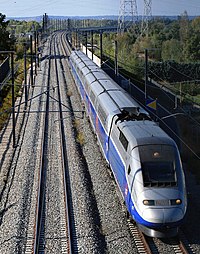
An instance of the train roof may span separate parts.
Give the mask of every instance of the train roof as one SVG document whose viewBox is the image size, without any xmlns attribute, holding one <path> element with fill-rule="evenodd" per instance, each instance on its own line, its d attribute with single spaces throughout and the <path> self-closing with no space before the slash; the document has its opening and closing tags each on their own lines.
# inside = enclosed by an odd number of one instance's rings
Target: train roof
<svg viewBox="0 0 200 254">
<path fill-rule="evenodd" d="M 143 113 L 144 113 L 144 112 L 148 114 L 145 110 L 142 109 L 138 103 L 134 100 L 124 91 L 114 91 L 110 90 L 112 91 L 108 91 L 108 93 L 116 103 L 120 109 L 127 108 L 140 108 Z"/>
<path fill-rule="evenodd" d="M 116 85 L 113 81 L 109 79 L 104 79 L 106 80 L 101 80 L 101 86 L 106 90 L 120 90 L 120 86 L 116 86 Z"/>
<path fill-rule="evenodd" d="M 75 64 L 80 72 L 80 76 L 82 74 L 85 80 L 85 85 L 87 93 L 90 94 L 90 98 L 94 106 L 98 112 L 98 114 L 102 116 L 101 120 L 105 127 L 108 132 L 112 121 L 112 116 L 122 114 L 126 111 L 131 114 L 139 113 L 143 115 L 149 116 L 149 113 L 142 108 L 132 97 L 113 80 L 100 68 L 90 59 L 86 55 L 80 51 L 74 51 L 71 55 L 72 60 L 75 61 Z"/>
<path fill-rule="evenodd" d="M 78 50 L 79 51 L 72 51 L 71 55 L 69 56 L 72 57 L 75 59 L 79 59 L 86 64 L 87 64 L 88 67 L 97 67 L 97 66 L 92 60 L 88 58 L 89 57 L 85 55 L 82 51 Z"/>
<path fill-rule="evenodd" d="M 155 122 L 147 120 L 143 121 L 129 121 L 119 122 L 117 123 L 119 128 L 121 129 L 128 140 L 132 148 L 132 149 L 137 146 L 144 145 L 149 145 L 162 144 L 174 146 L 176 144 L 175 143 Z"/>
</svg>

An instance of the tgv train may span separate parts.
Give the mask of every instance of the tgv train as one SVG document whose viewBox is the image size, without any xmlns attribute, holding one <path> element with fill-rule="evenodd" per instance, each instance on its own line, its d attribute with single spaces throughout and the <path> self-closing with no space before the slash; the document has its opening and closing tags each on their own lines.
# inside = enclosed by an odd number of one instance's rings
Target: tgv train
<svg viewBox="0 0 200 254">
<path fill-rule="evenodd" d="M 116 181 L 124 199 L 128 213 L 142 231 L 147 235 L 153 237 L 170 237 L 176 235 L 179 227 L 185 217 L 187 205 L 187 200 L 184 174 L 178 149 L 175 143 L 155 122 L 151 121 L 148 113 L 100 68 L 83 53 L 80 51 L 72 51 L 70 58 L 70 63 L 74 78 L 83 101 L 88 115 L 95 133 L 96 133 L 101 150 L 114 175 Z"/>
</svg>

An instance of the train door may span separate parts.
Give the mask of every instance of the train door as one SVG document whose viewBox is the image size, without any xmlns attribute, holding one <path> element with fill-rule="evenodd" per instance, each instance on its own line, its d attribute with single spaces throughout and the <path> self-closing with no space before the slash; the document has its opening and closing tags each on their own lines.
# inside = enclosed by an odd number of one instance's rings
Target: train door
<svg viewBox="0 0 200 254">
<path fill-rule="evenodd" d="M 130 144 L 127 149 L 126 162 L 125 168 L 125 172 L 124 187 L 125 185 L 124 197 L 127 207 L 130 213 L 131 206 L 130 208 L 131 204 L 131 194 L 133 178 L 131 172 L 131 153 Z"/>
<path fill-rule="evenodd" d="M 125 198 L 126 186 L 127 186 L 126 175 L 126 165 L 127 155 L 128 141 L 121 130 L 115 125 L 114 125 L 111 132 L 111 137 L 109 140 L 109 153 L 108 158 L 109 156 L 109 162 L 114 174 L 118 184 L 121 192 L 123 196 L 123 198 Z"/>
</svg>

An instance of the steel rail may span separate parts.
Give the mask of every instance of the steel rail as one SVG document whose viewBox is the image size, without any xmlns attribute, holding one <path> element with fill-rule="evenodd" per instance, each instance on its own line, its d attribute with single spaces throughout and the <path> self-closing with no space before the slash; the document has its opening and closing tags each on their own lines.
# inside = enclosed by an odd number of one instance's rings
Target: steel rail
<svg viewBox="0 0 200 254">
<path fill-rule="evenodd" d="M 74 252 L 73 247 L 73 242 L 72 244 L 73 237 L 71 221 L 71 218 L 70 218 L 73 213 L 73 212 L 70 205 L 69 204 L 71 203 L 71 199 L 70 192 L 71 192 L 70 187 L 68 173 L 68 165 L 67 150 L 66 137 L 65 133 L 64 122 L 59 120 L 60 124 L 61 139 L 62 145 L 61 144 L 62 150 L 62 155 L 63 161 L 62 159 L 63 167 L 63 177 L 64 193 L 64 197 L 66 217 L 66 227 L 68 234 L 68 243 L 67 241 L 68 246 L 68 250 L 69 254 L 73 253 Z M 56 73 L 56 79 L 58 87 L 57 92 L 58 92 L 59 110 L 60 119 L 63 119 L 63 113 L 62 106 L 64 106 L 61 99 L 61 95 L 59 79 L 57 61 L 55 58 L 55 63 L 56 69 L 55 67 Z M 60 61 L 61 67 L 63 70 L 62 65 Z M 57 55 L 60 55 L 59 51 Z M 56 50 L 56 45 L 55 47 L 55 52 Z"/>
<path fill-rule="evenodd" d="M 44 203 L 44 188 L 45 172 L 44 167 L 45 169 L 46 157 L 46 153 L 45 153 L 47 145 L 48 139 L 48 131 L 49 111 L 49 89 L 47 89 L 46 95 L 47 93 L 46 110 L 46 115 L 44 116 L 45 120 L 44 124 L 43 141 L 41 149 L 41 158 L 39 174 L 38 181 L 39 181 L 39 185 L 37 195 L 36 215 L 35 219 L 34 232 L 33 252 L 34 254 L 38 254 L 39 250 L 39 245 L 41 228 L 42 224 L 41 222 Z M 48 81 L 47 87 L 49 88 L 50 86 L 50 80 L 51 62 L 49 57 Z M 52 39 L 51 37 L 50 44 L 50 56 L 51 54 L 51 49 Z"/>
</svg>

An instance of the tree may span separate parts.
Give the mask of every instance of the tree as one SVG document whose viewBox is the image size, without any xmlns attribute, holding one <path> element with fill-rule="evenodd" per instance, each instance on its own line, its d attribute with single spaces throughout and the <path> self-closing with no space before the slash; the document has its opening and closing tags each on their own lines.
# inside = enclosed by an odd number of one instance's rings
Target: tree
<svg viewBox="0 0 200 254">
<path fill-rule="evenodd" d="M 179 62 L 183 59 L 181 59 L 182 55 L 182 49 L 180 41 L 179 41 L 175 39 L 171 39 L 171 40 L 164 41 L 162 45 L 162 58 L 164 61 L 169 60 L 173 60 L 177 62 Z"/>
<path fill-rule="evenodd" d="M 179 30 L 180 38 L 180 42 L 182 47 L 182 51 L 183 59 L 181 59 L 187 61 L 188 58 L 187 43 L 190 37 L 190 33 L 189 20 L 187 12 L 186 11 L 181 15 L 180 22 L 180 32 Z"/>
<path fill-rule="evenodd" d="M 163 31 L 164 32 L 166 36 L 166 40 L 174 39 L 179 40 L 180 40 L 180 32 L 179 34 L 180 28 L 180 22 L 175 20 L 175 21 L 172 22 L 168 25 L 167 25 Z"/>
<path fill-rule="evenodd" d="M 180 32 L 180 38 L 181 44 L 183 44 L 184 45 L 188 39 L 189 37 L 189 20 L 187 12 L 186 11 L 181 15 L 180 22 L 180 29 L 179 34 Z"/>
<path fill-rule="evenodd" d="M 191 26 L 194 32 L 200 32 L 200 17 L 195 18 L 192 22 L 191 25 Z"/>
<path fill-rule="evenodd" d="M 6 16 L 1 13 L 0 14 L 0 50 L 3 51 L 9 50 L 13 50 L 14 46 L 14 41 L 11 37 L 10 39 L 9 32 L 7 31 L 7 27 L 9 23 L 9 21 L 5 21 Z M 5 56 L 4 55 L 0 55 L 0 59 L 3 59 Z"/>
<path fill-rule="evenodd" d="M 187 44 L 188 52 L 188 57 L 190 61 L 199 61 L 200 57 L 200 35 L 198 32 L 197 34 L 193 34 L 190 39 L 189 39 Z"/>
<path fill-rule="evenodd" d="M 190 33 L 190 37 L 188 39 L 186 43 L 187 56 L 188 60 L 193 61 L 199 61 L 200 57 L 200 17 L 196 17 L 191 23 Z"/>
</svg>

